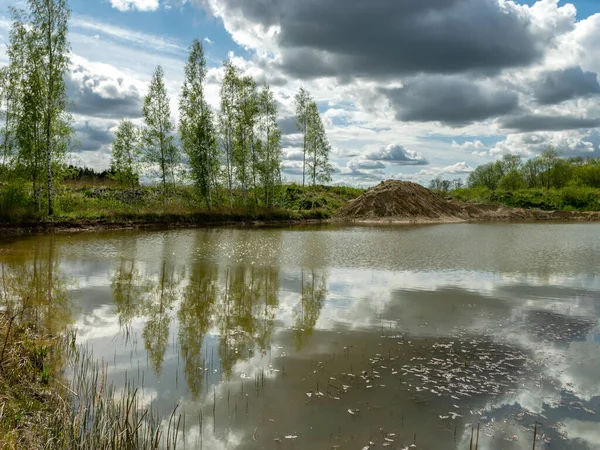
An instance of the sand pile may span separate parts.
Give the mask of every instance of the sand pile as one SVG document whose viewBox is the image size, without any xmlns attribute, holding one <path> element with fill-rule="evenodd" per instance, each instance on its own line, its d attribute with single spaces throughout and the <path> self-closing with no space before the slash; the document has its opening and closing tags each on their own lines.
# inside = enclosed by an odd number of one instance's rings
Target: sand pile
<svg viewBox="0 0 600 450">
<path fill-rule="evenodd" d="M 345 205 L 339 213 L 339 218 L 369 220 L 385 219 L 397 221 L 458 221 L 468 219 L 469 215 L 457 204 L 447 201 L 443 197 L 420 185 L 410 182 L 388 180 L 370 189 L 361 196 Z"/>
<path fill-rule="evenodd" d="M 452 222 L 475 221 L 600 221 L 600 212 L 545 211 L 533 209 L 512 208 L 491 204 L 476 204 L 447 200 L 440 195 L 416 183 L 392 180 L 388 180 L 372 188 L 359 197 L 345 205 L 338 214 L 338 219 L 362 222 L 375 222 L 379 221 L 405 223 Z"/>
</svg>

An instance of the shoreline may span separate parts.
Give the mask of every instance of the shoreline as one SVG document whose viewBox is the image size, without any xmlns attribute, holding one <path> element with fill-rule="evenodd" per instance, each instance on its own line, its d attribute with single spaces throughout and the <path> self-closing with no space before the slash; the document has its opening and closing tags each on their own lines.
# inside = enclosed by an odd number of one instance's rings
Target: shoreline
<svg viewBox="0 0 600 450">
<path fill-rule="evenodd" d="M 362 224 L 367 225 L 396 224 L 418 225 L 435 224 L 507 222 L 560 222 L 567 223 L 600 222 L 600 212 L 552 211 L 498 207 L 498 209 L 473 212 L 465 211 L 465 217 L 448 216 L 440 217 L 362 217 L 352 218 L 342 217 L 322 218 L 263 218 L 249 217 L 233 218 L 225 216 L 201 217 L 197 219 L 187 216 L 167 216 L 162 220 L 146 220 L 142 219 L 115 221 L 108 219 L 79 219 L 17 223 L 13 224 L 0 224 L 0 233 L 4 236 L 15 236 L 32 234 L 55 233 L 90 232 L 129 230 L 162 230 L 187 228 L 250 227 L 298 225 L 339 224 Z"/>
<path fill-rule="evenodd" d="M 553 211 L 547 211 L 535 209 L 509 208 L 498 206 L 494 209 L 495 205 L 480 205 L 470 204 L 463 207 L 463 215 L 451 215 L 436 217 L 426 217 L 422 216 L 406 217 L 401 216 L 377 217 L 333 218 L 334 223 L 363 224 L 367 225 L 388 224 L 406 224 L 410 225 L 427 224 L 477 223 L 489 223 L 493 222 L 504 223 L 547 223 L 551 222 L 570 223 L 600 222 L 600 212 L 592 211 L 586 212 L 557 210 Z"/>
<path fill-rule="evenodd" d="M 216 218 L 212 220 L 186 220 L 164 221 L 151 220 L 113 221 L 105 219 L 79 219 L 21 223 L 15 224 L 0 224 L 0 234 L 7 236 L 50 233 L 90 232 L 132 230 L 160 230 L 186 228 L 205 228 L 238 226 L 243 227 L 277 226 L 294 225 L 309 225 L 331 223 L 332 219 L 303 218 L 277 219 L 264 219 L 252 218 L 236 219 Z M 183 215 L 180 219 L 186 219 Z"/>
</svg>

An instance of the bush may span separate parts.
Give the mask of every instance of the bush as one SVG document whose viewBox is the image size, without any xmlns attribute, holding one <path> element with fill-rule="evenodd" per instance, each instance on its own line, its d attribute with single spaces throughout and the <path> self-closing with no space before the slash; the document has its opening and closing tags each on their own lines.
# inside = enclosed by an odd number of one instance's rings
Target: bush
<svg viewBox="0 0 600 450">
<path fill-rule="evenodd" d="M 600 209 L 600 196 L 597 190 L 585 187 L 568 186 L 562 189 L 562 200 L 565 206 L 571 207 L 575 209 L 586 210 L 596 210 Z"/>
<path fill-rule="evenodd" d="M 5 222 L 12 222 L 33 216 L 34 206 L 23 183 L 13 182 L 6 186 L 0 188 L 0 221 Z"/>
<path fill-rule="evenodd" d="M 498 188 L 503 190 L 512 191 L 522 189 L 525 187 L 525 182 L 523 177 L 521 173 L 514 169 L 511 170 L 499 180 L 498 184 Z"/>
</svg>

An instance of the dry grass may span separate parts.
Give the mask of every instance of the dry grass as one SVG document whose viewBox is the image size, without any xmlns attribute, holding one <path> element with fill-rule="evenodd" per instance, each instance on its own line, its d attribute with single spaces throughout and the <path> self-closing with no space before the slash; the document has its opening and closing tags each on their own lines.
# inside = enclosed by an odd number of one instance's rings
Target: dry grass
<svg viewBox="0 0 600 450">
<path fill-rule="evenodd" d="M 91 353 L 78 347 L 75 342 L 75 333 L 69 332 L 62 336 L 49 336 L 36 326 L 31 311 L 24 306 L 17 310 L 6 303 L 0 307 L 0 416 L 0 449 L 131 449 L 175 449 L 179 432 L 180 418 L 174 410 L 165 418 L 142 404 L 138 390 L 130 383 L 117 392 L 114 387 L 107 384 L 106 367 L 94 359 Z M 67 380 L 63 375 L 65 367 L 72 374 Z"/>
</svg>

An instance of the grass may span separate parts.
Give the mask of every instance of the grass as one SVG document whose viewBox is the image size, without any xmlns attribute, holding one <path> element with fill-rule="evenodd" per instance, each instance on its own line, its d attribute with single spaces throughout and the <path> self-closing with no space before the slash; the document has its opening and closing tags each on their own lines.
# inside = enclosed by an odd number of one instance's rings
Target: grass
<svg viewBox="0 0 600 450">
<path fill-rule="evenodd" d="M 454 190 L 450 194 L 454 200 L 478 203 L 498 203 L 509 207 L 526 208 L 532 208 L 550 211 L 556 210 L 573 211 L 600 211 L 600 189 L 576 186 L 569 186 L 559 189 L 546 189 L 542 188 L 524 189 L 514 191 L 492 190 L 485 188 L 463 188 Z"/>
<path fill-rule="evenodd" d="M 114 387 L 107 385 L 106 368 L 103 362 L 99 364 L 87 350 L 79 348 L 75 343 L 75 334 L 69 331 L 64 335 L 48 335 L 37 325 L 36 314 L 30 314 L 27 307 L 14 308 L 5 301 L 0 307 L 0 449 L 99 449 L 176 449 L 181 419 L 174 408 L 166 422 L 157 412 L 143 406 L 138 389 L 128 382 L 122 391 L 116 392 Z M 63 375 L 65 366 L 72 374 L 68 380 Z"/>
<path fill-rule="evenodd" d="M 135 189 L 125 189 L 110 185 L 104 186 L 63 184 L 56 191 L 56 212 L 51 222 L 67 225 L 102 223 L 107 225 L 130 224 L 205 224 L 253 221 L 290 221 L 316 219 L 328 219 L 346 202 L 359 196 L 364 190 L 346 187 L 314 186 L 306 189 L 304 206 L 301 210 L 302 188 L 295 184 L 286 185 L 281 188 L 275 206 L 267 208 L 258 205 L 253 191 L 248 192 L 245 198 L 239 190 L 234 193 L 233 208 L 229 208 L 228 192 L 219 191 L 216 196 L 217 207 L 209 210 L 193 188 L 188 186 L 176 186 L 171 189 L 166 203 L 159 188 L 146 186 Z M 27 186 L 23 185 L 0 186 L 0 222 L 9 225 L 25 225 L 49 222 L 48 218 L 38 213 Z"/>
</svg>

